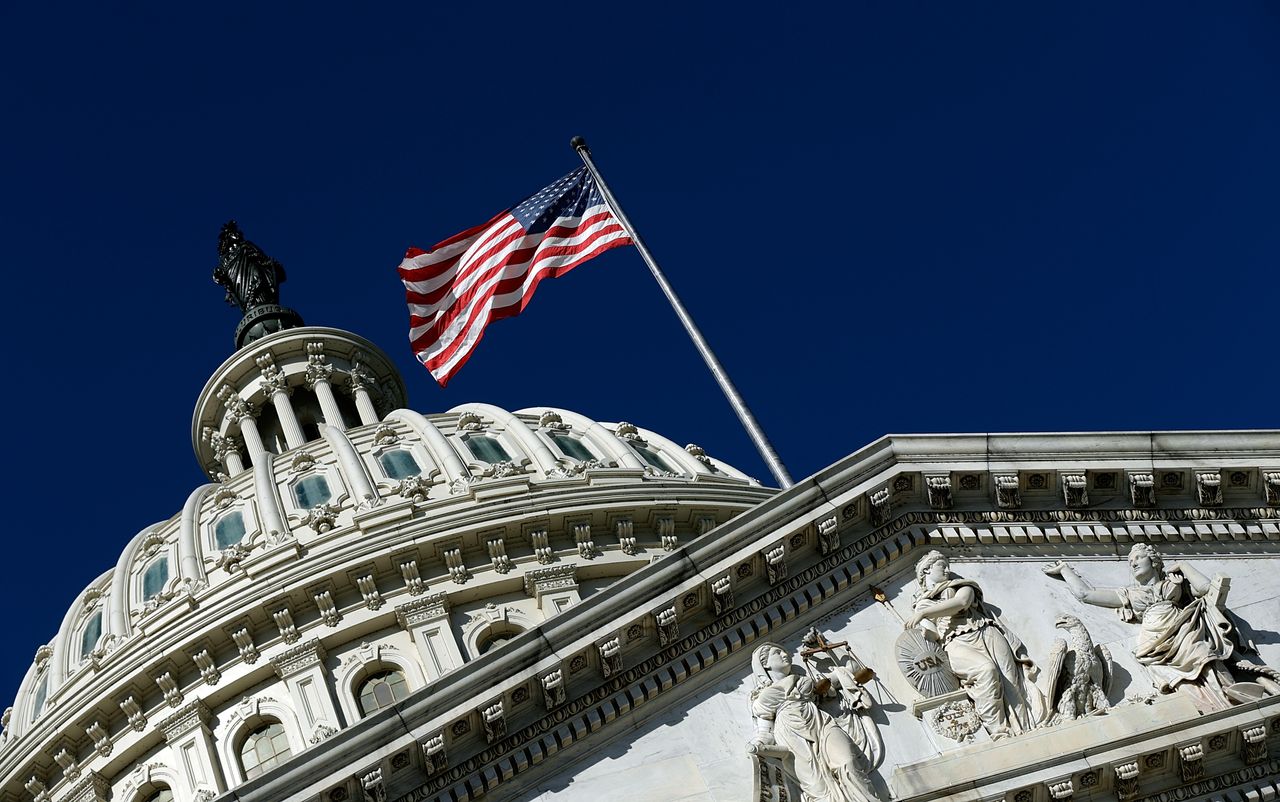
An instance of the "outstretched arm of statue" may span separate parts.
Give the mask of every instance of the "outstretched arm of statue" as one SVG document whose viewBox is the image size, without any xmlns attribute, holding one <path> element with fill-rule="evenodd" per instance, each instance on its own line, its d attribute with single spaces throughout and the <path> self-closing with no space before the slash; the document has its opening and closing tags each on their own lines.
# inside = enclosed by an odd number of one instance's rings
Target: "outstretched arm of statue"
<svg viewBox="0 0 1280 802">
<path fill-rule="evenodd" d="M 920 624 L 924 619 L 933 620 L 954 615 L 968 608 L 974 602 L 974 593 L 971 587 L 963 586 L 956 590 L 955 595 L 949 599 L 931 603 L 925 603 L 918 607 L 904 622 L 906 628 L 913 628 Z"/>
<path fill-rule="evenodd" d="M 1125 602 L 1116 589 L 1106 588 L 1095 588 L 1078 574 L 1072 567 L 1061 560 L 1047 566 L 1042 569 L 1046 575 L 1063 579 L 1074 597 L 1080 601 L 1092 605 L 1111 608 L 1121 608 Z"/>
</svg>

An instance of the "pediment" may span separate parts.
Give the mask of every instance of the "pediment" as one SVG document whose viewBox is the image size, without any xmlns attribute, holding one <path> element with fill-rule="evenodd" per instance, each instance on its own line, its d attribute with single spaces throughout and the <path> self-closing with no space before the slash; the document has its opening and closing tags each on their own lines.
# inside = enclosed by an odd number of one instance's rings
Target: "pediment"
<svg viewBox="0 0 1280 802">
<path fill-rule="evenodd" d="M 1147 544 L 1214 584 L 1210 603 L 1252 626 L 1241 631 L 1258 646 L 1257 664 L 1280 665 L 1280 603 L 1275 575 L 1280 544 L 1280 434 L 1229 433 L 887 437 L 763 503 L 488 655 L 446 676 L 387 716 L 375 717 L 333 737 L 324 755 L 300 755 L 280 772 L 237 790 L 239 800 L 319 799 L 378 769 L 389 799 L 535 798 L 542 799 L 801 799 L 805 770 L 796 766 L 798 738 L 809 724 L 778 725 L 778 717 L 817 716 L 823 733 L 839 724 L 841 695 L 787 712 L 784 701 L 761 702 L 761 688 L 760 648 L 774 641 L 799 665 L 809 629 L 872 670 L 861 709 L 881 743 L 882 758 L 866 778 L 865 798 L 920 800 L 1138 799 L 1169 792 L 1190 800 L 1280 774 L 1272 757 L 1280 731 L 1280 697 L 1228 698 L 1219 686 L 1159 693 L 1157 673 L 1133 653 L 1139 637 L 1153 634 L 1132 614 L 1080 602 L 1073 586 L 1043 570 L 1063 560 L 1096 589 L 1133 586 L 1128 556 L 1134 544 Z M 1054 625 L 1063 613 L 1074 616 L 1095 646 L 1106 645 L 1113 668 L 1108 687 L 1089 706 L 1046 727 L 1044 718 L 1000 730 L 975 689 L 985 680 L 1010 683 L 973 653 L 1018 651 L 1047 674 L 1058 638 L 1071 647 L 1073 632 Z M 963 653 L 942 648 L 952 662 L 970 659 L 969 676 L 949 699 L 920 693 L 900 667 L 901 634 L 917 606 L 920 558 L 935 550 L 949 558 L 948 580 L 979 594 L 987 617 Z M 1052 697 L 1053 681 L 1028 671 L 1026 682 Z M 757 737 L 772 715 L 773 739 Z M 823 672 L 841 660 L 816 656 Z M 336 762 L 332 755 L 365 755 Z"/>
</svg>

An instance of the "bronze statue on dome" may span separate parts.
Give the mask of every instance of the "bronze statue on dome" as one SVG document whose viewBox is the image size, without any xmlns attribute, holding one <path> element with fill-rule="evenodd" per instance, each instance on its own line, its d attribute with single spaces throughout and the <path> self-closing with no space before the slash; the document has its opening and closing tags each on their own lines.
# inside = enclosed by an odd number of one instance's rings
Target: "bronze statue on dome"
<svg viewBox="0 0 1280 802">
<path fill-rule="evenodd" d="M 279 262 L 269 257 L 254 243 L 246 239 L 235 220 L 230 220 L 222 227 L 218 240 L 219 263 L 213 273 L 213 280 L 226 290 L 225 300 L 229 304 L 238 306 L 244 314 L 264 305 L 277 305 L 279 301 L 279 286 L 286 278 L 285 270 Z"/>
</svg>

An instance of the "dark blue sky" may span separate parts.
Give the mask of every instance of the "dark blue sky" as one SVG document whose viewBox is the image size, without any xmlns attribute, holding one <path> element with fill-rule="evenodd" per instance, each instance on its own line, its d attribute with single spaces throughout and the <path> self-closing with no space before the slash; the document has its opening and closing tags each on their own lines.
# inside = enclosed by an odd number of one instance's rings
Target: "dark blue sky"
<svg viewBox="0 0 1280 802">
<path fill-rule="evenodd" d="M 401 364 L 414 408 L 435 412 L 472 399 L 509 407 L 563 405 L 600 420 L 630 420 L 706 450 L 766 480 L 768 475 L 633 249 L 618 249 L 543 287 L 524 316 L 494 325 L 471 361 L 443 392 L 411 358 L 397 264 L 406 245 L 425 246 L 484 220 L 578 165 L 567 139 L 584 134 L 605 174 L 797 478 L 889 432 L 1276 427 L 1276 336 L 1280 114 L 1280 5 L 919 3 L 822 6 L 602 4 L 414 4 L 409 8 L 219 3 L 200 10 L 169 4 L 6 4 L 0 11 L 4 115 L 0 185 L 7 299 L 7 566 L 0 607 L 11 612 L 0 694 L 12 693 L 38 645 L 52 639 L 67 605 L 140 528 L 174 515 L 201 476 L 190 450 L 190 411 L 206 378 L 230 352 L 237 315 L 210 279 L 219 225 L 230 216 L 290 273 L 282 298 L 312 323 L 348 328 L 375 340 Z"/>
</svg>

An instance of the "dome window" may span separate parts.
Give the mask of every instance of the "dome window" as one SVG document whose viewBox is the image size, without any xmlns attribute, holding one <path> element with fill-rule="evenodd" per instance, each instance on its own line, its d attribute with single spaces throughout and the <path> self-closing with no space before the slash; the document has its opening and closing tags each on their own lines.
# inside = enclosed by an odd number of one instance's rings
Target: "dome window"
<svg viewBox="0 0 1280 802">
<path fill-rule="evenodd" d="M 100 612 L 96 612 L 89 619 L 82 632 L 80 646 L 80 656 L 82 661 L 87 658 L 97 645 L 102 633 L 102 617 Z"/>
<path fill-rule="evenodd" d="M 479 460 L 492 464 L 503 462 L 510 462 L 511 458 L 496 439 L 481 434 L 466 438 L 466 445 L 473 455 Z"/>
<path fill-rule="evenodd" d="M 401 480 L 411 476 L 415 476 L 421 474 L 421 469 L 412 455 L 407 451 L 398 449 L 385 452 L 378 457 L 378 461 L 388 478 L 395 480 Z"/>
<path fill-rule="evenodd" d="M 559 450 L 565 455 L 570 458 L 581 461 L 587 461 L 595 458 L 591 451 L 586 448 L 581 441 L 576 438 L 570 436 L 559 434 L 552 434 L 550 437 Z"/>
<path fill-rule="evenodd" d="M 41 680 L 36 692 L 32 708 L 31 721 L 35 721 L 43 712 L 47 698 L 48 688 L 48 679 L 46 674 Z"/>
<path fill-rule="evenodd" d="M 249 734 L 240 750 L 241 762 L 246 780 L 252 779 L 285 761 L 292 755 L 283 726 L 278 722 L 270 722 Z"/>
<path fill-rule="evenodd" d="M 652 449 L 634 442 L 628 444 L 648 465 L 658 470 L 670 473 L 675 473 L 672 469 L 660 455 Z"/>
<path fill-rule="evenodd" d="M 235 511 L 227 514 L 218 519 L 214 527 L 215 544 L 218 549 L 225 549 L 240 542 L 244 537 L 246 530 L 243 516 L 241 512 Z"/>
<path fill-rule="evenodd" d="M 166 556 L 162 556 L 150 564 L 143 573 L 142 582 L 142 595 L 144 601 L 152 598 L 162 591 L 169 578 L 168 560 Z"/>
<path fill-rule="evenodd" d="M 513 625 L 508 624 L 499 628 L 492 629 L 477 643 L 477 654 L 485 654 L 504 645 L 522 632 L 522 629 Z"/>
<path fill-rule="evenodd" d="M 409 695 L 404 673 L 397 670 L 389 670 L 371 676 L 364 682 L 359 691 L 359 705 L 364 716 L 370 715 L 380 710 L 388 708 Z"/>
<path fill-rule="evenodd" d="M 293 486 L 293 494 L 299 507 L 305 509 L 311 509 L 330 500 L 332 496 L 326 477 L 319 475 L 311 475 L 300 480 Z"/>
</svg>

